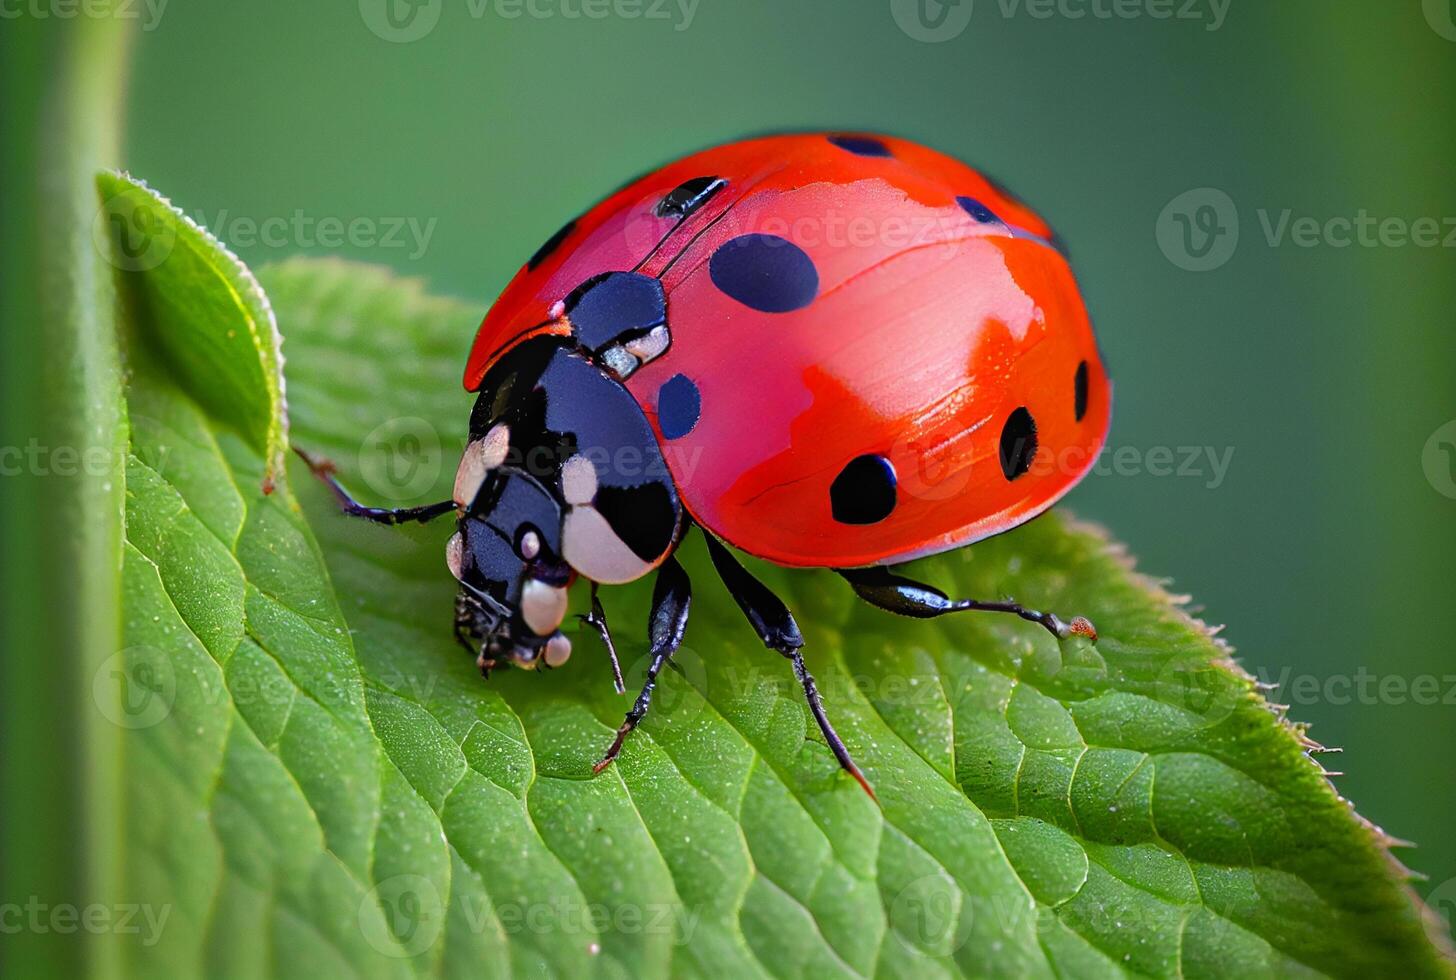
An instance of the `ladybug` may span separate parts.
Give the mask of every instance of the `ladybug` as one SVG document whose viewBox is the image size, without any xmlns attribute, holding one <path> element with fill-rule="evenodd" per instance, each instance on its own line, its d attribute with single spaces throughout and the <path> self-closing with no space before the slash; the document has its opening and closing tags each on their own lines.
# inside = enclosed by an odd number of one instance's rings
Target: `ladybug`
<svg viewBox="0 0 1456 980">
<path fill-rule="evenodd" d="M 788 607 L 741 565 L 728 546 L 783 566 L 834 568 L 863 600 L 892 613 L 921 618 L 974 609 L 1011 613 L 1064 638 L 1096 635 L 1090 621 L 1031 610 L 1015 602 L 954 598 L 897 574 L 890 567 L 1001 533 L 1042 513 L 1086 475 L 1109 431 L 1111 387 L 1064 248 L 1045 221 L 990 177 L 915 142 L 878 135 L 819 133 L 760 137 L 697 153 L 633 181 L 558 231 L 526 262 L 484 318 L 467 362 L 464 386 L 477 395 L 451 501 L 391 511 L 360 505 L 336 482 L 326 461 L 309 459 L 349 513 L 391 525 L 455 514 L 458 528 L 447 544 L 447 565 L 459 584 L 454 630 L 486 675 L 494 667 L 559 667 L 572 651 L 561 629 L 573 580 L 591 582 L 591 612 L 581 617 L 605 643 L 619 693 L 625 688 L 597 587 L 656 575 L 648 632 L 651 657 L 645 684 L 595 771 L 609 765 L 649 708 L 656 678 L 684 638 L 691 586 L 674 553 L 694 525 L 702 530 L 714 568 L 764 644 L 789 659 L 817 723 L 840 765 L 874 794 L 832 726 L 802 655 L 803 637 Z"/>
</svg>

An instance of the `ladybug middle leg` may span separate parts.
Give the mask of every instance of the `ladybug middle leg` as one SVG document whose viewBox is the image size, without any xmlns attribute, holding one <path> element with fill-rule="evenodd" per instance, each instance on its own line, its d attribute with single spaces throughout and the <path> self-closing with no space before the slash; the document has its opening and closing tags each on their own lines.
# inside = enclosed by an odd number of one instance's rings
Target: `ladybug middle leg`
<svg viewBox="0 0 1456 980">
<path fill-rule="evenodd" d="M 797 680 L 802 687 L 812 715 L 840 766 L 854 778 L 871 798 L 877 800 L 875 793 L 827 717 L 814 678 L 805 665 L 802 654 L 803 638 L 795 620 L 785 604 L 766 586 L 751 575 L 722 544 L 710 534 L 704 534 L 710 556 L 716 571 L 764 644 L 791 660 Z"/>
<path fill-rule="evenodd" d="M 619 728 L 611 745 L 601 760 L 593 766 L 593 773 L 600 773 L 617 757 L 627 737 L 638 725 L 649 709 L 659 672 L 680 646 L 685 632 L 691 601 L 691 586 L 686 572 L 674 557 L 669 557 L 660 567 L 656 578 L 649 622 L 649 652 L 651 656 L 643 688 Z"/>
<path fill-rule="evenodd" d="M 865 568 L 836 570 L 853 588 L 862 599 L 886 611 L 915 618 L 931 618 L 950 613 L 965 611 L 987 611 L 1009 613 L 1040 625 L 1058 639 L 1066 639 L 1074 635 L 1086 636 L 1095 642 L 1097 638 L 1095 627 L 1087 618 L 1078 616 L 1067 623 L 1054 614 L 1030 609 L 1010 600 L 992 602 L 969 599 L 953 600 L 937 589 L 894 574 L 881 565 Z"/>
</svg>

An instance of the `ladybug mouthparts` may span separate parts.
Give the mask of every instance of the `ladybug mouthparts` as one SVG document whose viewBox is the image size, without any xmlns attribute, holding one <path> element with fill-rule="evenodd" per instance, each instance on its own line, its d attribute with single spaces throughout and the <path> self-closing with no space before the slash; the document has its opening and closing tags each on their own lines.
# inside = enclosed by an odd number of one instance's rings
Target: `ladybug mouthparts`
<svg viewBox="0 0 1456 980">
<path fill-rule="evenodd" d="M 526 670 L 535 670 L 544 665 L 549 668 L 561 667 L 571 656 L 571 642 L 558 628 L 565 614 L 567 590 L 531 579 L 525 583 L 520 609 L 515 611 L 465 582 L 461 582 L 456 603 L 456 636 L 472 653 L 471 640 L 479 641 L 476 664 L 485 675 L 497 667 L 512 666 Z"/>
</svg>

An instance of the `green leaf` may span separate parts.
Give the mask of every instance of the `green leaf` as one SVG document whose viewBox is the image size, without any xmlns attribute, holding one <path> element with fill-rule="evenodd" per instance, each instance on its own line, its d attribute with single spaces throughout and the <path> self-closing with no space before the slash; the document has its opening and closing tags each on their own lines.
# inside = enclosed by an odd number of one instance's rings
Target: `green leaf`
<svg viewBox="0 0 1456 980">
<path fill-rule="evenodd" d="M 5 321 L 0 356 L 0 443 L 7 458 L 22 448 L 31 456 L 24 467 L 7 466 L 0 496 L 0 535 L 9 559 L 1 574 L 5 613 L 0 619 L 0 686 L 6 700 L 0 714 L 0 796 L 8 805 L 0 822 L 0 878 L 8 923 L 0 940 L 0 971 L 10 975 L 113 975 L 117 948 L 104 934 L 18 926 L 13 909 L 34 902 L 107 907 L 120 876 L 121 831 L 114 821 L 86 819 L 87 815 L 115 813 L 121 798 L 115 731 L 96 710 L 90 680 L 117 650 L 123 505 L 124 408 L 111 267 L 91 235 L 96 217 L 95 170 L 117 158 L 128 31 L 109 0 L 98 0 L 81 16 L 52 16 L 38 8 L 7 10 L 0 36 L 0 96 L 4 101 L 0 201 L 5 227 L 0 296 Z"/>
<path fill-rule="evenodd" d="M 201 237 L 183 272 L 140 270 L 129 360 L 131 430 L 125 571 L 129 880 L 138 895 L 169 901 L 172 918 L 153 945 L 132 944 L 133 967 L 143 973 L 731 976 L 1451 975 L 1384 837 L 1335 795 L 1302 733 L 1268 706 L 1214 638 L 1095 532 L 1052 516 L 964 552 L 918 563 L 916 573 L 955 594 L 1011 594 L 1098 622 L 1102 641 L 1057 643 L 1033 626 L 991 614 L 917 623 L 867 609 L 831 574 L 753 566 L 797 610 L 828 709 L 881 796 L 878 808 L 838 768 L 808 717 L 786 661 L 758 645 L 693 540 L 683 551 L 697 590 L 687 644 L 618 763 L 595 779 L 590 772 L 625 710 L 598 644 L 581 633 L 567 668 L 537 675 L 504 670 L 485 683 L 450 634 L 453 591 L 442 557 L 449 526 L 386 529 L 347 520 L 299 465 L 267 496 L 259 488 L 283 427 L 259 423 L 258 405 L 275 405 L 267 344 L 231 345 L 259 308 L 234 301 L 239 269 Z M 478 307 L 426 295 L 418 283 L 343 262 L 293 261 L 262 273 L 287 338 L 293 433 L 308 448 L 331 456 L 360 495 L 388 505 L 447 495 L 471 402 L 457 382 Z M 648 583 L 604 594 L 631 676 L 642 676 Z M 258 358 L 212 384 L 220 353 Z"/>
<path fill-rule="evenodd" d="M 103 173 L 96 179 L 110 233 L 113 261 L 128 278 L 129 324 L 138 334 L 135 342 L 157 357 L 177 384 L 213 418 L 233 428 L 265 457 L 268 481 L 275 477 L 285 454 L 287 415 L 284 401 L 281 342 L 268 300 L 249 270 L 216 239 L 142 183 L 120 173 Z"/>
</svg>

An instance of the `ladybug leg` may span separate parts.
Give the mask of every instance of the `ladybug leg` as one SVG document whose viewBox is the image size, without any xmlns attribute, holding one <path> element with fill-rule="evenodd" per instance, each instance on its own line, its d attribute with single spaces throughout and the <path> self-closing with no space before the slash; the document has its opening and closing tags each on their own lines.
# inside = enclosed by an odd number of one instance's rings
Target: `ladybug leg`
<svg viewBox="0 0 1456 980">
<path fill-rule="evenodd" d="M 649 651 L 651 658 L 642 690 L 620 726 L 612 743 L 603 757 L 593 767 L 593 773 L 600 773 L 618 756 L 627 737 L 638 725 L 649 709 L 659 672 L 681 645 L 687 623 L 691 598 L 691 587 L 686 572 L 674 557 L 669 557 L 661 566 L 657 574 L 649 623 Z"/>
<path fill-rule="evenodd" d="M 591 582 L 591 612 L 577 616 L 583 624 L 592 628 L 598 633 L 608 653 L 613 675 L 614 686 L 617 694 L 626 694 L 626 689 L 617 653 L 604 610 L 598 595 L 598 583 Z"/>
<path fill-rule="evenodd" d="M 1075 635 L 1086 636 L 1095 642 L 1097 638 L 1095 627 L 1084 617 L 1075 617 L 1069 624 L 1053 614 L 1029 609 L 1013 601 L 999 601 L 991 602 L 968 599 L 953 600 L 937 589 L 894 574 L 882 566 L 858 569 L 836 569 L 838 573 L 847 580 L 862 599 L 886 611 L 915 618 L 931 618 L 949 613 L 976 610 L 1009 613 L 1038 624 L 1060 640 Z"/>
<path fill-rule="evenodd" d="M 455 510 L 457 505 L 451 500 L 415 507 L 396 509 L 389 509 L 370 507 L 357 502 L 337 480 L 334 465 L 330 460 L 309 453 L 295 445 L 295 451 L 315 475 L 331 490 L 345 514 L 388 525 L 396 525 L 413 521 L 424 523 Z"/>
<path fill-rule="evenodd" d="M 812 715 L 840 766 L 854 778 L 871 798 L 877 800 L 875 793 L 827 717 L 814 678 L 805 665 L 802 654 L 803 639 L 796 622 L 785 604 L 766 586 L 751 575 L 724 546 L 710 534 L 705 534 L 711 559 L 718 574 L 764 644 L 791 660 L 796 678 L 802 687 Z"/>
</svg>

